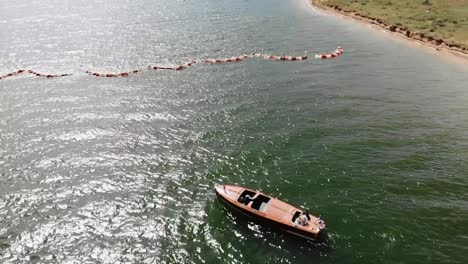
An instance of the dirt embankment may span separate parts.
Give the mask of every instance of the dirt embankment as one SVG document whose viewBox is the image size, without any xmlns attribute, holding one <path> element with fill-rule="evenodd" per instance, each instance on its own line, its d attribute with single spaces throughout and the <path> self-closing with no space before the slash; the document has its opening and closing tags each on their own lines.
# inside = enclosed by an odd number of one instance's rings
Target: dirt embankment
<svg viewBox="0 0 468 264">
<path fill-rule="evenodd" d="M 407 38 L 417 41 L 421 42 L 434 48 L 438 50 L 444 49 L 449 51 L 458 53 L 466 58 L 468 55 L 468 47 L 464 47 L 463 45 L 455 43 L 448 43 L 442 39 L 436 39 L 423 33 L 417 32 L 413 32 L 402 26 L 388 24 L 379 18 L 375 18 L 355 12 L 346 10 L 341 7 L 337 5 L 332 5 L 322 2 L 318 0 L 311 0 L 311 3 L 315 6 L 323 9 L 332 11 L 364 22 L 378 26 L 391 32 L 399 34 Z"/>
</svg>

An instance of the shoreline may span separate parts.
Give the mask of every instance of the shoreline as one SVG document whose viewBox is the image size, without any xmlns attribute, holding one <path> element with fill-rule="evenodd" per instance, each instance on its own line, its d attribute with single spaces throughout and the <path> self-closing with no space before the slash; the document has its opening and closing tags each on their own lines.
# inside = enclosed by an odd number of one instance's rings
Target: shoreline
<svg viewBox="0 0 468 264">
<path fill-rule="evenodd" d="M 435 39 L 429 36 L 426 36 L 422 33 L 416 32 L 412 32 L 403 28 L 402 26 L 388 25 L 380 19 L 367 16 L 354 12 L 345 10 L 338 6 L 330 6 L 323 4 L 318 4 L 319 0 L 306 0 L 312 8 L 314 8 L 331 15 L 339 16 L 345 18 L 368 25 L 377 30 L 379 30 L 407 41 L 418 44 L 426 48 L 429 48 L 434 51 L 434 54 L 442 55 L 446 55 L 451 57 L 455 57 L 462 60 L 466 63 L 468 62 L 468 48 L 457 44 L 448 44 L 442 39 Z"/>
</svg>

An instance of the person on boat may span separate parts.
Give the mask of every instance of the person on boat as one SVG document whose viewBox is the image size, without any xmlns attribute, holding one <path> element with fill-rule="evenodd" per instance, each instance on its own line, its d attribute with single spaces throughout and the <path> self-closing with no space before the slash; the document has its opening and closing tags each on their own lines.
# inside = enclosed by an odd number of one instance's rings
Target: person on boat
<svg viewBox="0 0 468 264">
<path fill-rule="evenodd" d="M 306 226 L 308 224 L 308 220 L 309 220 L 307 216 L 308 212 L 306 211 L 307 212 L 303 212 L 298 216 L 296 220 L 296 224 L 303 226 Z"/>
<path fill-rule="evenodd" d="M 308 210 L 306 210 L 305 213 L 306 216 L 308 221 L 312 219 L 311 218 Z"/>
<path fill-rule="evenodd" d="M 251 201 L 255 200 L 254 199 L 253 197 L 248 194 L 246 195 L 238 201 L 246 205 Z"/>
<path fill-rule="evenodd" d="M 315 223 L 318 225 L 319 225 L 320 229 L 324 229 L 325 227 L 325 223 L 321 218 L 321 216 L 319 216 L 316 221 Z"/>
</svg>

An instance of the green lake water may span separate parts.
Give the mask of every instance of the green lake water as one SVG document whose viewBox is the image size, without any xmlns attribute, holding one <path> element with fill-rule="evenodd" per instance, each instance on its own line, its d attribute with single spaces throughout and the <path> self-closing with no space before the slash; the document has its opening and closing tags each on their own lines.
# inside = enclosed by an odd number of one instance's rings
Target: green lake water
<svg viewBox="0 0 468 264">
<path fill-rule="evenodd" d="M 0 81 L 0 263 L 465 263 L 468 251 L 468 71 L 465 66 L 411 46 L 359 24 L 326 15 L 309 7 L 305 0 L 191 0 L 159 1 L 139 0 L 25 1 L 0 2 L 0 74 L 23 68 L 52 73 L 74 73 L 69 78 L 47 79 L 24 76 Z M 242 185 L 271 194 L 292 204 L 308 208 L 326 221 L 331 243 L 327 246 L 299 242 L 273 230 L 251 223 L 227 210 L 215 197 L 213 186 L 220 183 Z M 338 59 L 282 62 L 253 59 L 239 63 L 216 65 L 200 64 L 184 71 L 152 71 L 125 78 L 97 78 L 83 74 L 85 70 L 111 72 L 128 70 L 152 64 L 171 65 L 193 59 L 221 57 L 257 52 L 283 55 L 333 51 L 338 45 L 343 47 L 344 55 Z"/>
</svg>

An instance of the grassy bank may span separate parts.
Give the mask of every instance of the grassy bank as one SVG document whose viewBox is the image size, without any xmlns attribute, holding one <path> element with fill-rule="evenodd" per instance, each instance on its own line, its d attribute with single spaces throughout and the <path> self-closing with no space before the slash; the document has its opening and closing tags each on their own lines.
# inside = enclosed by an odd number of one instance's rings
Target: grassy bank
<svg viewBox="0 0 468 264">
<path fill-rule="evenodd" d="M 390 26 L 395 27 L 399 30 L 418 34 L 418 36 L 429 37 L 429 41 L 432 39 L 443 40 L 443 45 L 452 46 L 459 48 L 468 48 L 468 0 L 368 0 L 313 0 L 313 3 L 321 7 L 330 7 L 346 13 L 355 13 L 362 17 L 366 18 L 377 19 L 384 24 Z"/>
</svg>

